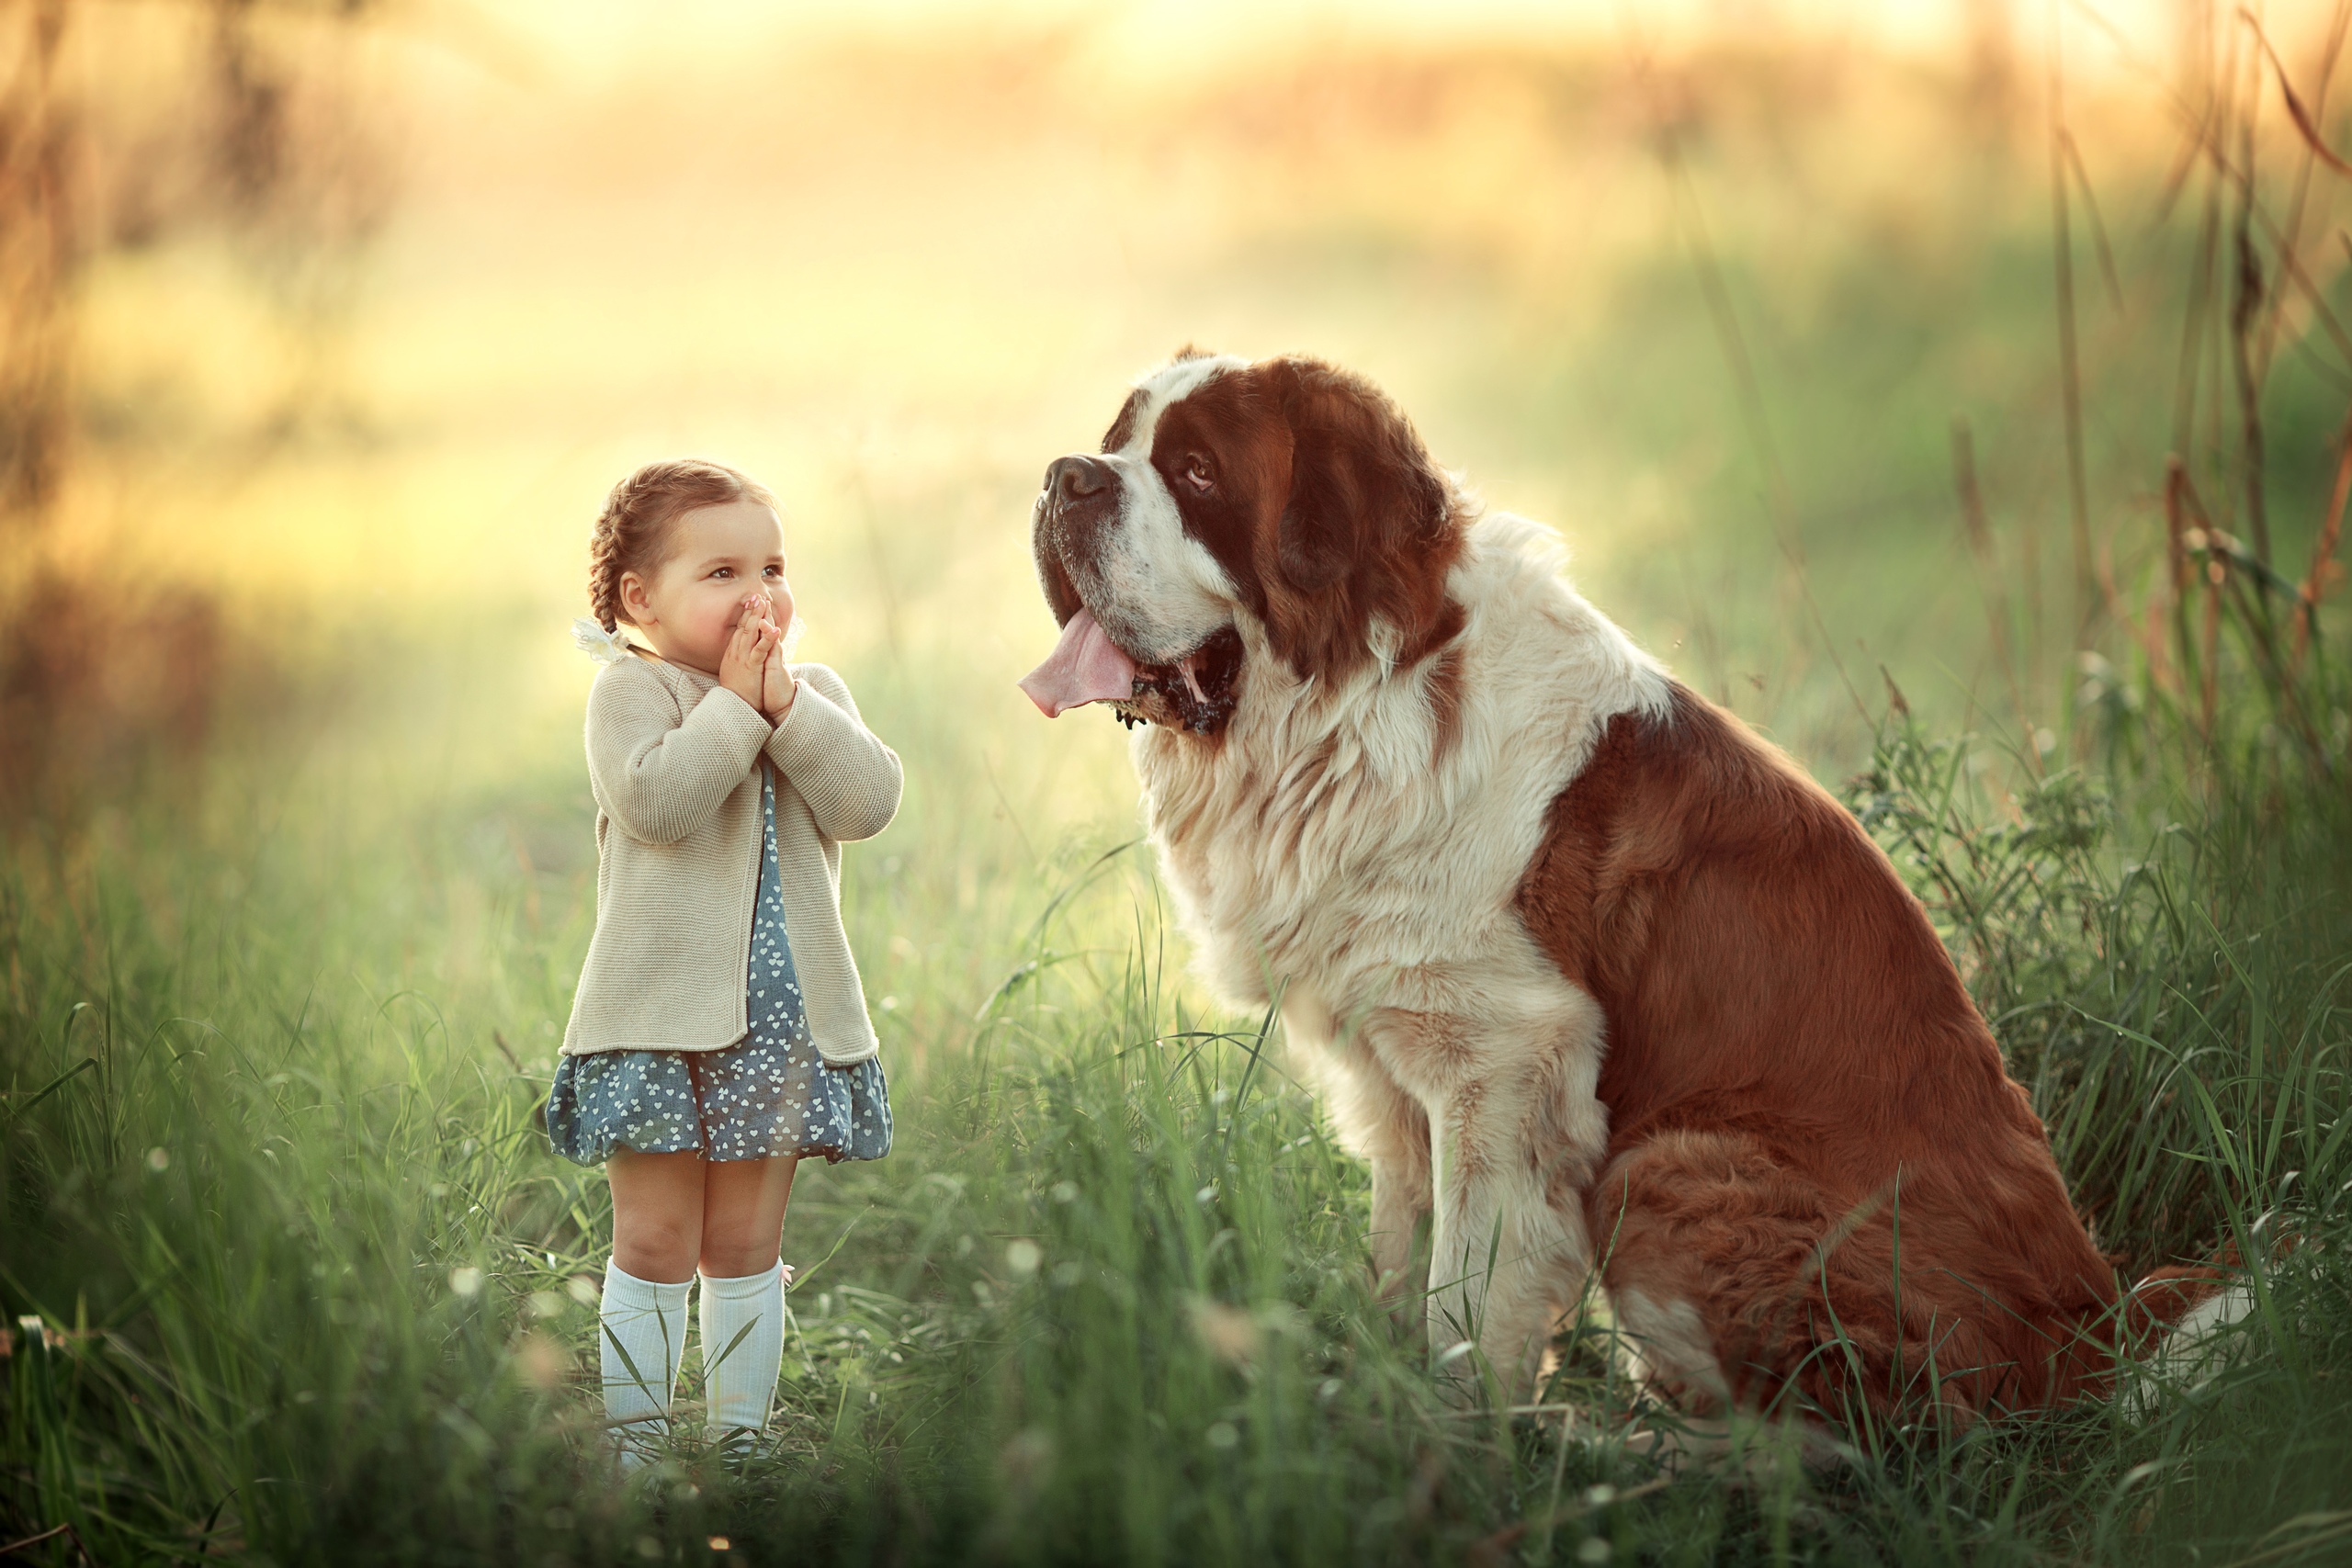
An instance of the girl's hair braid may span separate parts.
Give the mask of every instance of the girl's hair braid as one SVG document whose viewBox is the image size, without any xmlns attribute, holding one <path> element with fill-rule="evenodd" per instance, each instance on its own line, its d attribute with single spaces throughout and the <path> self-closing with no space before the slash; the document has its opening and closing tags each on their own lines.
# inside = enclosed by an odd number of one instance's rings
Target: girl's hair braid
<svg viewBox="0 0 2352 1568">
<path fill-rule="evenodd" d="M 708 459 L 683 458 L 645 465 L 612 489 L 592 531 L 588 588 L 592 615 L 608 633 L 628 617 L 621 603 L 620 579 L 630 570 L 647 576 L 666 559 L 672 547 L 672 525 L 682 514 L 699 508 L 748 500 L 774 508 L 776 501 L 769 491 L 736 469 Z"/>
</svg>

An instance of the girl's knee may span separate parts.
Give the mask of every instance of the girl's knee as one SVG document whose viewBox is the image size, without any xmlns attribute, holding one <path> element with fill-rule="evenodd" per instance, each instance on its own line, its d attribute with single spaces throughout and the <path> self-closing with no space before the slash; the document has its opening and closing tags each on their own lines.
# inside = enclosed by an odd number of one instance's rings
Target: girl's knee
<svg viewBox="0 0 2352 1568">
<path fill-rule="evenodd" d="M 754 1236 L 703 1237 L 699 1261 L 700 1273 L 712 1279 L 738 1279 L 764 1272 L 776 1265 L 780 1255 L 779 1237 L 768 1236 L 763 1244 Z"/>
<path fill-rule="evenodd" d="M 695 1272 L 698 1237 L 679 1226 L 650 1225 L 616 1232 L 613 1262 L 627 1274 L 653 1282 L 676 1283 L 690 1280 Z"/>
</svg>

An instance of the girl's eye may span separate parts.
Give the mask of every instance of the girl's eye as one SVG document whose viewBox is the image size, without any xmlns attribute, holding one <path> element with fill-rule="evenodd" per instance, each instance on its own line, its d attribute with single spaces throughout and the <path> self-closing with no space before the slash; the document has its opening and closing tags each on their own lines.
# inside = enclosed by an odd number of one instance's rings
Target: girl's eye
<svg viewBox="0 0 2352 1568">
<path fill-rule="evenodd" d="M 712 574 L 712 578 L 722 580 L 732 576 L 732 568 L 722 567 L 715 570 Z"/>
<path fill-rule="evenodd" d="M 1185 479 L 1198 491 L 1205 492 L 1214 487 L 1214 475 L 1206 460 L 1200 456 L 1194 455 L 1188 457 L 1184 474 Z"/>
<path fill-rule="evenodd" d="M 775 579 L 781 579 L 783 575 L 782 568 L 771 565 L 765 569 L 765 576 Z"/>
</svg>

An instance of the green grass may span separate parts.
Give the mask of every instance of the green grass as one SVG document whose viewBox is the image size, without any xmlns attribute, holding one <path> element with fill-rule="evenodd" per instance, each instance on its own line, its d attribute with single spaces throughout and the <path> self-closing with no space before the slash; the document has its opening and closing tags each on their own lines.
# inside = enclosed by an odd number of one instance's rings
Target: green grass
<svg viewBox="0 0 2352 1568">
<path fill-rule="evenodd" d="M 1218 1019 L 1190 1003 L 1143 851 L 1112 840 L 1058 847 L 1043 874 L 998 877 L 976 915 L 938 869 L 978 806 L 933 803 L 894 840 L 852 852 L 849 901 L 869 951 L 896 929 L 970 950 L 888 1012 L 901 1145 L 885 1163 L 808 1172 L 787 1224 L 787 1255 L 800 1265 L 773 1456 L 731 1475 L 685 1437 L 649 1485 L 616 1488 L 599 1454 L 592 1310 L 579 1300 L 610 1237 L 602 1178 L 552 1158 L 534 1121 L 585 918 L 582 871 L 537 868 L 527 844 L 586 829 L 560 736 L 524 748 L 538 763 L 470 791 L 366 738 L 250 748 L 203 769 L 204 789 L 136 798 L 13 841 L 0 881 L 9 990 L 1 1029 L 0 1287 L 10 1318 L 38 1314 L 48 1348 L 22 1337 L 0 1375 L 0 1518 L 14 1536 L 70 1521 L 98 1561 L 630 1562 L 727 1561 L 1547 1562 L 2320 1561 L 2349 1545 L 2352 1293 L 2339 1242 L 2352 1171 L 2344 792 L 2256 728 L 2199 762 L 2035 781 L 1896 717 L 1850 796 L 1934 904 L 2105 1241 L 2136 1266 L 2238 1236 L 2263 1259 L 2264 1309 L 2239 1362 L 2141 1425 L 2101 1404 L 1967 1433 L 1862 1432 L 1846 1467 L 1749 1484 L 1659 1477 L 1609 1441 L 1628 1404 L 1590 1325 L 1545 1398 L 1579 1407 L 1577 1426 L 1446 1404 L 1415 1346 L 1367 1296 L 1364 1174 L 1335 1147 L 1255 1020 Z M 868 710 L 952 751 L 958 719 L 877 673 Z"/>
</svg>

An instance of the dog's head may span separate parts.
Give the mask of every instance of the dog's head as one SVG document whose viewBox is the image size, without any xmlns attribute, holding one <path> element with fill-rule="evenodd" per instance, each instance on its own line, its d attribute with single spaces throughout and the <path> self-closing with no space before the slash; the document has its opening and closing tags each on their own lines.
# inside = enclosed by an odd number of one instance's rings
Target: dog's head
<svg viewBox="0 0 2352 1568">
<path fill-rule="evenodd" d="M 1458 630 L 1460 612 L 1446 600 L 1445 577 L 1463 542 L 1455 494 L 1401 412 L 1369 381 L 1316 360 L 1288 356 L 1252 364 L 1188 350 L 1134 387 L 1096 455 L 1072 454 L 1050 465 L 1034 513 L 1034 547 L 1044 592 L 1064 632 L 1057 649 L 1022 685 L 1049 716 L 1095 700 L 1111 702 L 1123 716 L 1215 735 L 1239 702 L 1246 647 L 1254 639 L 1299 675 L 1336 681 L 1374 663 L 1410 664 Z"/>
</svg>

